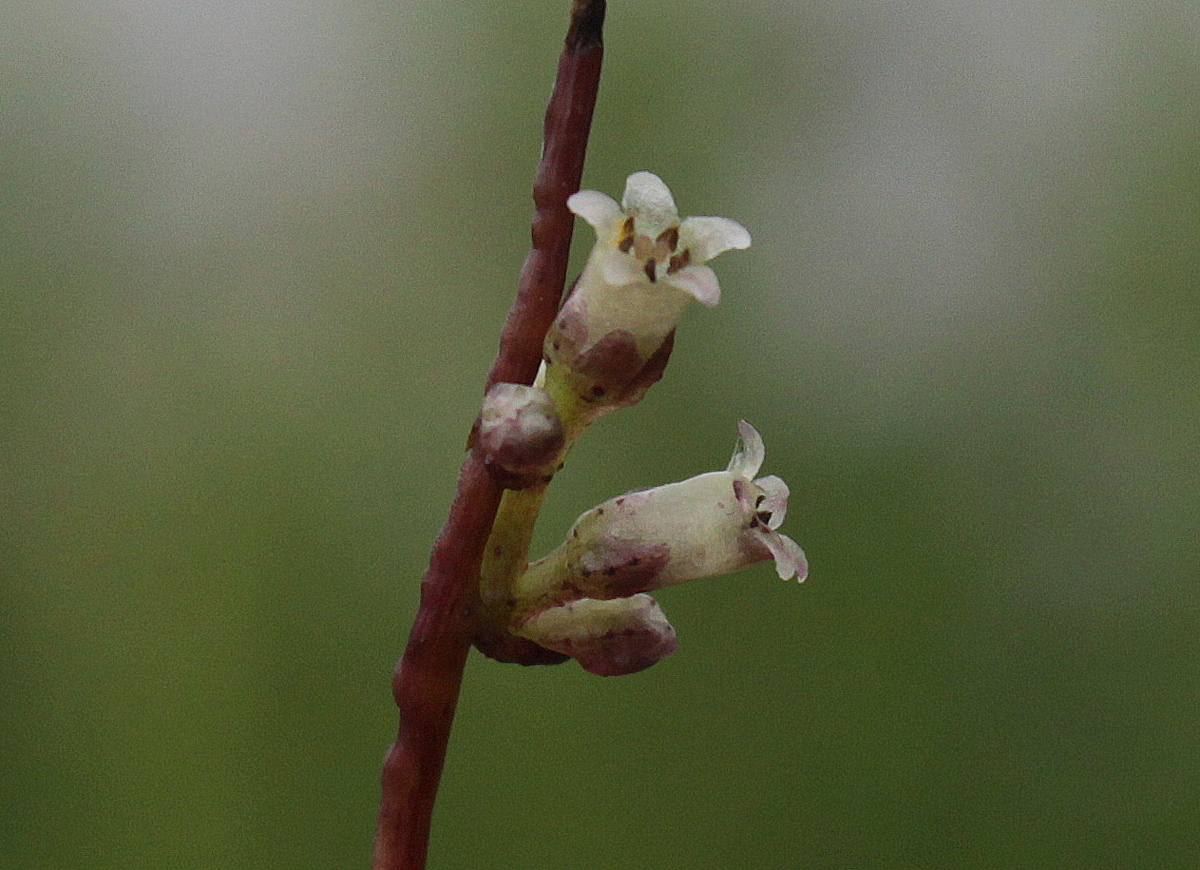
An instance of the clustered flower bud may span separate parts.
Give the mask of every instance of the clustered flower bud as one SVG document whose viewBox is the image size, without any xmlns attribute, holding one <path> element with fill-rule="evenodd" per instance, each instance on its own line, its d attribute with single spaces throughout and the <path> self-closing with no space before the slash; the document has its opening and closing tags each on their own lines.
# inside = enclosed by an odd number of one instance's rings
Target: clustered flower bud
<svg viewBox="0 0 1200 870">
<path fill-rule="evenodd" d="M 516 587 L 515 631 L 543 646 L 578 658 L 585 668 L 597 673 L 615 673 L 619 667 L 652 664 L 648 651 L 669 655 L 675 643 L 649 643 L 648 637 L 664 638 L 660 611 L 641 602 L 636 609 L 593 609 L 587 602 L 641 600 L 645 591 L 733 571 L 772 558 L 781 579 L 805 579 L 808 565 L 801 547 L 777 530 L 785 517 L 789 492 L 785 483 L 775 475 L 754 479 L 766 455 L 761 437 L 749 423 L 739 422 L 740 443 L 727 469 L 616 497 L 583 514 L 573 526 L 565 542 L 545 558 L 531 565 Z M 624 655 L 624 636 L 637 652 Z M 589 651 L 586 660 L 577 654 L 581 647 Z M 604 615 L 598 623 L 591 618 L 594 611 Z"/>
<path fill-rule="evenodd" d="M 553 401 L 544 391 L 530 386 L 510 383 L 497 383 L 486 394 L 471 442 L 483 452 L 488 470 L 504 487 L 518 489 L 549 481 L 558 467 L 565 443 L 564 428 Z"/>
<path fill-rule="evenodd" d="M 630 174 L 621 203 L 596 190 L 582 190 L 568 198 L 568 207 L 594 227 L 597 239 L 585 266 L 544 338 L 542 367 L 534 387 L 498 383 L 488 393 L 471 440 L 502 487 L 524 491 L 506 493 L 482 562 L 476 646 L 501 661 L 539 664 L 574 658 L 588 671 L 602 675 L 628 674 L 648 667 L 676 650 L 676 634 L 649 590 L 722 574 L 771 558 L 780 578 L 805 580 L 808 565 L 801 547 L 780 531 L 790 492 L 778 476 L 755 477 L 766 453 L 759 433 L 745 421 L 738 423 L 739 443 L 726 469 L 612 498 L 580 516 L 561 545 L 537 562 L 526 563 L 533 527 L 546 485 L 559 468 L 572 440 L 598 415 L 636 403 L 662 375 L 672 349 L 675 330 L 690 300 L 714 307 L 721 296 L 716 274 L 705 263 L 725 251 L 749 247 L 751 235 L 736 221 L 718 217 L 680 218 L 669 188 L 652 172 Z"/>
</svg>

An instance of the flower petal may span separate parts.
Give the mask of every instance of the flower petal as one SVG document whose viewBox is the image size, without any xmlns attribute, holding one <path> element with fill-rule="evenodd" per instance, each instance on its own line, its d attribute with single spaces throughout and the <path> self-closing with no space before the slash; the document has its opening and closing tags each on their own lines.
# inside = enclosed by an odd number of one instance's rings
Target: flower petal
<svg viewBox="0 0 1200 870">
<path fill-rule="evenodd" d="M 627 213 L 658 229 L 663 229 L 678 222 L 678 213 L 671 191 L 658 176 L 648 171 L 639 171 L 628 176 L 622 200 L 622 206 Z"/>
<path fill-rule="evenodd" d="M 725 472 L 732 477 L 732 487 L 738 504 L 744 515 L 743 519 L 748 518 L 754 513 L 757 499 L 759 494 L 756 487 L 747 480 Z"/>
<path fill-rule="evenodd" d="M 772 530 L 779 528 L 786 515 L 790 491 L 786 483 L 776 475 L 771 475 L 755 480 L 754 484 L 763 491 L 764 498 L 758 509 L 770 512 L 771 518 L 767 525 Z"/>
<path fill-rule="evenodd" d="M 613 224 L 623 215 L 620 205 L 608 195 L 596 190 L 579 190 L 567 199 L 568 208 L 575 214 L 587 221 L 600 235 L 605 236 L 611 233 Z"/>
<path fill-rule="evenodd" d="M 600 275 L 603 281 L 611 287 L 621 287 L 638 282 L 646 282 L 646 274 L 642 263 L 633 257 L 621 253 L 614 247 L 603 252 L 600 262 Z"/>
<path fill-rule="evenodd" d="M 748 481 L 757 473 L 765 458 L 765 447 L 761 436 L 753 426 L 744 420 L 739 420 L 738 426 L 739 438 L 735 451 L 726 470 L 735 477 Z"/>
<path fill-rule="evenodd" d="M 799 583 L 807 578 L 808 568 L 806 556 L 798 544 L 789 537 L 776 531 L 759 529 L 751 531 L 759 541 L 769 549 L 775 561 L 778 577 L 785 580 L 796 577 Z"/>
<path fill-rule="evenodd" d="M 720 288 L 716 274 L 711 268 L 701 265 L 689 265 L 672 274 L 666 279 L 667 283 L 690 295 L 707 307 L 714 307 L 720 300 Z"/>
<path fill-rule="evenodd" d="M 692 261 L 698 263 L 704 263 L 727 250 L 749 248 L 752 239 L 746 228 L 736 221 L 720 217 L 689 217 L 680 224 L 680 245 L 689 249 Z"/>
</svg>

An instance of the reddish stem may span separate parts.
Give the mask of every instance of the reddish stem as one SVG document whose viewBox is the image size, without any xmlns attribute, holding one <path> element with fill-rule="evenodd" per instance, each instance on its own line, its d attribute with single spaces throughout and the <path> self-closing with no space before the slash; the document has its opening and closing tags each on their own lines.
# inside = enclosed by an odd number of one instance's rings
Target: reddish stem
<svg viewBox="0 0 1200 870">
<path fill-rule="evenodd" d="M 429 566 L 422 581 L 420 602 L 407 646 L 393 676 L 393 692 L 400 714 L 399 735 L 387 754 L 382 773 L 382 791 L 373 856 L 372 870 L 424 870 L 432 812 L 474 626 L 470 609 L 477 593 L 483 550 L 497 511 L 501 490 L 488 474 L 478 453 L 472 450 L 460 473 L 457 493 L 446 522 L 433 547 Z M 504 326 L 499 351 L 488 377 L 488 386 L 500 381 L 531 384 L 540 362 L 542 340 L 556 312 L 565 281 L 573 221 L 565 199 L 579 188 L 601 65 L 605 0 L 573 0 L 571 20 L 545 120 L 543 153 L 533 190 L 532 248 L 522 270 L 516 300 Z"/>
</svg>

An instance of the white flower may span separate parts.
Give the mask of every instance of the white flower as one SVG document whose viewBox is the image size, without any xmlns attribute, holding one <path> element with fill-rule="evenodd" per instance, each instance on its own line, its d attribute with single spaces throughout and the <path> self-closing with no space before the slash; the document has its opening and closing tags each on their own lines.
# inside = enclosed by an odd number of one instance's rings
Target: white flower
<svg viewBox="0 0 1200 870">
<path fill-rule="evenodd" d="M 762 439 L 750 424 L 740 421 L 740 442 L 726 470 L 699 475 L 684 481 L 633 492 L 612 499 L 583 514 L 573 526 L 566 541 L 545 558 L 533 564 L 515 586 L 518 609 L 527 612 L 580 597 L 603 599 L 617 598 L 728 572 L 772 558 L 779 578 L 804 580 L 807 575 L 807 559 L 796 541 L 778 531 L 786 514 L 789 493 L 787 485 L 775 475 L 754 479 L 765 457 Z"/>
<path fill-rule="evenodd" d="M 795 577 L 799 583 L 806 579 L 808 570 L 807 560 L 803 551 L 795 541 L 777 531 L 785 519 L 790 492 L 786 483 L 779 477 L 771 475 L 751 480 L 760 468 L 765 458 L 765 446 L 757 430 L 746 421 L 742 420 L 738 423 L 739 441 L 726 472 L 734 478 L 733 486 L 741 508 L 753 514 L 747 534 L 770 552 L 781 580 Z"/>
<path fill-rule="evenodd" d="M 771 558 L 781 579 L 805 579 L 808 565 L 800 546 L 778 531 L 786 513 L 789 488 L 775 475 L 754 479 L 764 459 L 764 442 L 750 423 L 739 421 L 739 443 L 726 470 L 704 474 L 677 483 L 629 493 L 610 500 L 583 514 L 574 524 L 565 542 L 544 558 L 530 565 L 512 589 L 510 631 L 542 646 L 576 658 L 587 670 L 600 674 L 628 673 L 649 666 L 675 649 L 675 633 L 654 600 L 642 592 L 730 571 Z"/>
<path fill-rule="evenodd" d="M 681 292 L 710 307 L 719 301 L 720 291 L 715 272 L 703 264 L 727 250 L 748 248 L 751 241 L 748 231 L 736 221 L 719 217 L 689 217 L 681 222 L 670 190 L 657 175 L 642 170 L 628 177 L 621 205 L 599 190 L 581 190 L 568 198 L 568 207 L 595 228 L 598 238 L 587 268 L 598 273 L 589 277 L 589 284 L 602 284 L 612 288 L 661 284 Z"/>
<path fill-rule="evenodd" d="M 726 572 L 771 558 L 781 579 L 806 579 L 807 561 L 796 541 L 777 531 L 786 514 L 789 489 L 778 476 L 755 477 L 764 459 L 764 442 L 750 423 L 739 421 L 739 443 L 726 470 L 704 474 L 676 483 L 624 494 L 587 511 L 574 524 L 564 544 L 531 566 L 513 587 L 510 631 L 542 646 L 576 658 L 587 670 L 600 674 L 628 673 L 649 666 L 675 649 L 675 633 L 652 598 L 642 592 Z"/>
<path fill-rule="evenodd" d="M 600 191 L 582 190 L 568 198 L 568 207 L 594 227 L 597 237 L 589 259 L 548 332 L 544 346 L 547 378 L 570 384 L 565 389 L 598 411 L 635 403 L 661 375 L 671 349 L 674 332 L 689 302 L 694 299 L 709 307 L 717 304 L 721 293 L 716 275 L 705 263 L 726 250 L 748 248 L 751 236 L 737 221 L 718 217 L 691 217 L 681 221 L 669 188 L 654 174 L 640 171 L 629 176 L 621 205 Z"/>
<path fill-rule="evenodd" d="M 567 542 L 568 563 L 583 581 L 581 588 L 594 597 L 593 583 L 618 594 L 627 594 L 726 573 L 771 557 L 781 579 L 807 577 L 807 563 L 801 547 L 777 530 L 786 516 L 789 491 L 783 480 L 773 475 L 754 479 L 766 455 L 760 434 L 747 422 L 739 421 L 739 445 L 726 470 L 699 475 L 684 481 L 629 493 L 606 502 L 579 518 Z"/>
</svg>

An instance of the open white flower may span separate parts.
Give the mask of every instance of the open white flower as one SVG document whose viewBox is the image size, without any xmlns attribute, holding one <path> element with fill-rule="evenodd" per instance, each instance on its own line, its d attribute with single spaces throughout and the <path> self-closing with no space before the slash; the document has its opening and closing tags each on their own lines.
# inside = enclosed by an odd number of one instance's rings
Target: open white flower
<svg viewBox="0 0 1200 870">
<path fill-rule="evenodd" d="M 513 632 L 545 647 L 575 657 L 592 673 L 625 673 L 648 666 L 674 649 L 674 633 L 645 591 L 728 572 L 771 558 L 781 579 L 806 579 L 807 558 L 795 541 L 778 531 L 787 510 L 788 487 L 778 476 L 755 477 L 766 455 L 760 434 L 747 422 L 739 421 L 739 443 L 726 470 L 704 474 L 680 482 L 624 494 L 595 507 L 578 518 L 564 543 L 544 558 L 530 565 L 513 589 Z"/>
<path fill-rule="evenodd" d="M 726 470 L 698 475 L 685 481 L 628 493 L 596 507 L 578 519 L 565 545 L 569 554 L 567 562 L 580 585 L 591 597 L 607 597 L 600 590 L 622 595 L 726 573 L 769 558 L 774 559 L 780 579 L 807 577 L 807 563 L 801 547 L 778 530 L 786 514 L 789 492 L 786 482 L 774 475 L 754 479 L 766 455 L 761 435 L 747 422 L 739 421 L 739 444 Z"/>
<path fill-rule="evenodd" d="M 718 303 L 720 290 L 716 274 L 705 263 L 726 250 L 749 247 L 750 233 L 738 222 L 721 217 L 690 217 L 681 221 L 670 191 L 657 175 L 642 171 L 629 176 L 621 204 L 597 190 L 582 190 L 569 197 L 567 206 L 595 229 L 597 238 L 589 259 L 547 334 L 544 347 L 547 375 L 573 381 L 569 389 L 585 402 L 600 409 L 635 403 L 660 376 L 669 356 L 674 333 L 688 303 L 694 299 L 709 307 Z"/>
<path fill-rule="evenodd" d="M 599 190 L 581 190 L 568 198 L 568 207 L 596 230 L 597 240 L 586 271 L 592 291 L 602 284 L 614 289 L 640 284 L 660 284 L 683 293 L 710 307 L 719 302 L 720 290 L 715 272 L 703 264 L 727 250 L 748 248 L 751 242 L 749 232 L 735 220 L 718 217 L 690 217 L 681 221 L 671 191 L 658 176 L 645 170 L 628 176 L 621 205 Z"/>
<path fill-rule="evenodd" d="M 785 519 L 790 492 L 786 483 L 779 476 L 771 475 L 751 480 L 760 468 L 765 458 L 765 446 L 759 433 L 748 422 L 741 420 L 738 425 L 739 444 L 725 473 L 733 477 L 733 486 L 741 509 L 753 514 L 747 534 L 768 551 L 774 560 L 780 579 L 796 578 L 800 583 L 806 579 L 808 567 L 805 555 L 797 542 L 777 531 Z"/>
<path fill-rule="evenodd" d="M 532 566 L 516 586 L 518 603 L 535 608 L 581 596 L 602 599 L 621 597 L 728 572 L 772 558 L 779 578 L 804 580 L 807 574 L 807 559 L 796 541 L 778 531 L 786 514 L 789 491 L 784 481 L 773 475 L 754 479 L 765 456 L 762 438 L 748 422 L 740 421 L 738 446 L 727 469 L 699 475 L 684 481 L 627 493 L 591 509 L 576 521 L 563 545 Z"/>
</svg>

